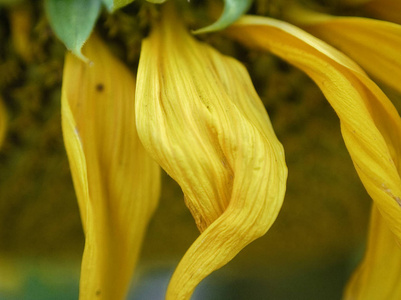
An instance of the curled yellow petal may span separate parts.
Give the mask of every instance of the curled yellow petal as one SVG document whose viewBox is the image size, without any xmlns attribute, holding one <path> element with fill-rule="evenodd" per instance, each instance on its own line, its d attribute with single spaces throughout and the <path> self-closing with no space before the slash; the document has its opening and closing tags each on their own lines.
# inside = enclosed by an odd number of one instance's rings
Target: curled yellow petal
<svg viewBox="0 0 401 300">
<path fill-rule="evenodd" d="M 400 283 L 401 273 L 401 247 L 396 243 L 396 238 L 386 225 L 376 207 L 373 206 L 370 224 L 370 231 L 366 253 L 363 261 L 351 278 L 347 286 L 344 297 L 345 300 L 374 300 L 378 299 L 395 300 L 401 299 L 401 287 Z"/>
<path fill-rule="evenodd" d="M 400 176 L 401 138 L 401 119 L 395 108 L 385 95 L 352 60 L 323 42 L 300 29 L 288 23 L 268 18 L 247 16 L 241 19 L 230 29 L 229 34 L 233 37 L 252 47 L 268 50 L 306 72 L 318 85 L 336 112 L 341 122 L 341 128 L 344 140 L 360 178 L 366 189 L 374 201 L 391 231 L 401 240 L 401 180 Z"/>
<path fill-rule="evenodd" d="M 157 204 L 159 192 L 159 168 L 146 153 L 136 133 L 134 104 L 135 84 L 133 76 L 108 50 L 98 38 L 91 37 L 82 52 L 92 61 L 92 65 L 86 64 L 71 54 L 67 54 L 64 68 L 62 92 L 62 125 L 65 143 L 78 200 L 86 239 L 81 271 L 80 299 L 124 299 L 128 289 L 147 224 Z"/>
<path fill-rule="evenodd" d="M 189 299 L 198 283 L 209 274 L 227 263 L 248 244 L 265 233 L 273 223 L 281 207 L 284 196 L 287 172 L 282 147 L 275 135 L 264 107 L 256 93 L 244 66 L 233 59 L 222 55 L 210 47 L 193 39 L 175 19 L 173 14 L 167 13 L 162 23 L 154 28 L 149 38 L 143 42 L 138 74 L 138 83 L 136 96 L 137 126 L 142 143 L 169 175 L 177 181 L 184 192 L 186 203 L 194 218 L 201 233 L 185 254 L 173 275 L 166 296 L 168 300 Z"/>
<path fill-rule="evenodd" d="M 335 46 L 349 56 L 365 69 L 366 71 L 395 89 L 401 92 L 401 86 L 400 82 L 401 74 L 401 25 L 383 21 L 365 18 L 351 17 L 335 17 L 306 10 L 294 7 L 287 12 L 291 20 L 295 20 L 296 23 L 301 25 L 309 32 Z"/>
</svg>

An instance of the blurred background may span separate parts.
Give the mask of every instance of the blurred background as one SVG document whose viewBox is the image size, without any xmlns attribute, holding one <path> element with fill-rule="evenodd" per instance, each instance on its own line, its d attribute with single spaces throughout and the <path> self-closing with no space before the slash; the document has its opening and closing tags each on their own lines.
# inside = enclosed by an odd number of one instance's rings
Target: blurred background
<svg viewBox="0 0 401 300">
<path fill-rule="evenodd" d="M 363 254 L 370 208 L 370 200 L 359 181 L 341 137 L 338 119 L 318 88 L 303 73 L 270 55 L 249 51 L 217 34 L 199 37 L 225 53 L 234 56 L 245 64 L 249 71 L 257 91 L 265 104 L 277 134 L 285 149 L 289 172 L 287 193 L 283 207 L 276 222 L 266 235 L 249 245 L 230 263 L 207 278 L 196 291 L 192 299 L 248 299 L 340 299 L 347 280 Z M 0 0 L 0 97 L 7 111 L 7 126 L 5 138 L 0 150 L 0 299 L 77 299 L 80 263 L 84 242 L 77 204 L 62 138 L 60 114 L 60 92 L 65 48 L 52 33 L 43 10 L 43 1 L 24 1 Z M 161 202 L 150 224 L 128 299 L 162 299 L 170 277 L 180 259 L 199 233 L 189 212 L 185 206 L 180 188 L 164 173 Z M 140 1 L 112 15 L 103 12 L 96 28 L 113 50 L 135 73 L 140 49 L 140 40 L 146 33 L 144 3 Z M 256 1 L 251 11 L 269 13 L 274 12 L 275 6 L 266 1 Z M 386 90 L 391 99 L 400 104 L 400 100 L 392 91 Z M 200 1 L 192 1 L 195 8 L 200 7 Z"/>
</svg>

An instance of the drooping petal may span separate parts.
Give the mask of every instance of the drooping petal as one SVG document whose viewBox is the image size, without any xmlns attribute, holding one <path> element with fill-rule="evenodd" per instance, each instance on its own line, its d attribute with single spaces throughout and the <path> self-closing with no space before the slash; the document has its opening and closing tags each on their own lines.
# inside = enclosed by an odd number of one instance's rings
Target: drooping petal
<svg viewBox="0 0 401 300">
<path fill-rule="evenodd" d="M 366 253 L 363 262 L 354 273 L 347 286 L 344 297 L 345 300 L 372 300 L 381 299 L 396 300 L 401 299 L 401 287 L 400 283 L 401 273 L 401 247 L 396 243 L 396 238 L 386 225 L 376 207 L 373 207 L 370 223 L 370 231 Z"/>
<path fill-rule="evenodd" d="M 0 149 L 2 145 L 6 134 L 7 122 L 7 116 L 6 109 L 4 105 L 3 100 L 0 95 Z"/>
<path fill-rule="evenodd" d="M 80 209 L 86 240 L 81 270 L 80 299 L 124 299 L 131 279 L 146 227 L 157 203 L 159 192 L 159 168 L 146 153 L 136 133 L 134 104 L 135 82 L 129 71 L 112 55 L 98 38 L 92 36 L 82 51 L 93 63 L 89 65 L 84 63 L 71 54 L 67 54 L 64 68 L 62 92 L 62 124 L 64 138 Z"/>
<path fill-rule="evenodd" d="M 179 184 L 184 192 L 186 203 L 192 214 L 201 233 L 183 257 L 172 277 L 166 296 L 168 300 L 189 299 L 198 283 L 210 273 L 226 264 L 249 243 L 266 233 L 277 216 L 283 201 L 287 174 L 283 150 L 274 133 L 267 114 L 253 87 L 245 68 L 235 60 L 224 56 L 208 46 L 193 39 L 176 20 L 171 12 L 167 11 L 163 21 L 143 43 L 138 73 L 138 84 L 136 96 L 136 116 L 138 133 L 144 146 L 155 159 Z"/>
<path fill-rule="evenodd" d="M 288 13 L 291 21 L 295 20 L 297 24 L 302 25 L 304 29 L 341 50 L 363 67 L 366 71 L 395 89 L 401 92 L 401 86 L 400 82 L 401 76 L 401 25 L 383 21 L 365 18 L 351 17 L 335 17 L 298 8 L 292 8 Z"/>
<path fill-rule="evenodd" d="M 288 23 L 268 18 L 248 16 L 241 19 L 228 31 L 230 35 L 250 46 L 268 50 L 306 72 L 318 85 L 336 112 L 340 120 L 343 137 L 356 169 L 366 189 L 374 201 L 391 231 L 401 240 L 401 180 L 400 176 L 401 138 L 401 119 L 395 108 L 385 95 L 352 60 L 328 45 L 300 29 Z"/>
</svg>

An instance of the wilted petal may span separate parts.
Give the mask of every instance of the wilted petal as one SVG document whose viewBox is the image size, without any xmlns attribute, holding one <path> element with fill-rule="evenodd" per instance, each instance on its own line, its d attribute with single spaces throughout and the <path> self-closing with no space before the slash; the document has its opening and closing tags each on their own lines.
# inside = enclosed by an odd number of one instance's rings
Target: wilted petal
<svg viewBox="0 0 401 300">
<path fill-rule="evenodd" d="M 400 82 L 401 78 L 401 25 L 383 21 L 365 18 L 349 17 L 336 17 L 295 8 L 290 10 L 290 18 L 295 20 L 299 24 L 303 26 L 307 31 L 335 46 L 351 57 L 367 71 L 375 77 L 401 92 L 401 86 Z"/>
<path fill-rule="evenodd" d="M 138 73 L 138 86 L 136 95 L 137 123 L 138 132 L 143 144 L 169 175 L 179 183 L 185 195 L 186 203 L 194 217 L 201 234 L 188 250 L 175 271 L 169 286 L 166 299 L 188 299 L 199 282 L 209 274 L 227 263 L 245 246 L 265 233 L 274 221 L 280 209 L 283 200 L 287 173 L 282 146 L 276 138 L 265 110 L 253 87 L 245 68 L 235 60 L 224 56 L 206 45 L 195 41 L 176 20 L 174 15 L 168 12 L 164 20 L 143 43 Z"/>
<path fill-rule="evenodd" d="M 159 168 L 147 155 L 138 138 L 136 131 L 134 105 L 135 81 L 129 71 L 116 59 L 111 54 L 98 38 L 92 37 L 84 47 L 83 53 L 92 61 L 92 65 L 87 65 L 71 54 L 67 54 L 64 70 L 62 92 L 62 117 L 64 138 L 82 218 L 86 239 L 81 271 L 80 299 L 123 299 L 127 292 L 147 224 L 157 203 L 159 192 Z"/>
<path fill-rule="evenodd" d="M 228 34 L 249 45 L 270 51 L 304 71 L 317 83 L 340 118 L 343 137 L 356 169 L 366 189 L 374 201 L 392 232 L 401 240 L 401 181 L 400 177 L 401 137 L 401 121 L 397 111 L 389 100 L 384 94 L 366 75 L 355 63 L 338 51 L 314 37 L 292 25 L 281 21 L 267 18 L 250 16 L 243 18 L 232 27 Z"/>
<path fill-rule="evenodd" d="M 386 225 L 376 207 L 373 207 L 370 224 L 370 233 L 366 253 L 362 263 L 355 272 L 347 286 L 344 298 L 346 300 L 378 300 L 376 299 L 396 300 L 401 299 L 401 286 L 400 282 L 401 274 L 401 251 L 400 246 L 396 243 L 396 238 Z"/>
</svg>

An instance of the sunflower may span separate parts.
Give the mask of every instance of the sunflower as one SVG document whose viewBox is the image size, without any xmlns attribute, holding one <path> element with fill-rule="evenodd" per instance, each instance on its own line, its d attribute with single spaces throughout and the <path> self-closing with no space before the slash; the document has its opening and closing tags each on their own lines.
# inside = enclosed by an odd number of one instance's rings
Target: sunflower
<svg viewBox="0 0 401 300">
<path fill-rule="evenodd" d="M 191 33 L 187 28 L 202 23 L 198 18 L 216 14 L 220 7 L 213 2 L 191 3 L 169 1 L 160 5 L 146 4 L 141 17 L 146 20 L 136 75 L 113 54 L 98 32 L 92 32 L 103 4 L 112 13 L 133 1 L 92 0 L 84 1 L 66 1 L 46 0 L 45 5 L 49 20 L 56 34 L 71 52 L 65 58 L 61 96 L 62 130 L 85 235 L 85 246 L 81 266 L 80 299 L 122 299 L 126 297 L 148 224 L 157 206 L 160 193 L 160 174 L 161 168 L 179 184 L 200 234 L 185 253 L 172 276 L 165 299 L 189 299 L 200 282 L 210 274 L 228 263 L 251 242 L 265 234 L 275 222 L 284 201 L 287 177 L 284 150 L 275 133 L 266 110 L 255 89 L 245 66 L 232 57 L 222 54 L 198 38 L 220 34 L 259 52 L 268 51 L 306 73 L 318 86 L 338 116 L 344 141 L 358 175 L 373 202 L 366 256 L 347 284 L 344 299 L 398 299 L 401 295 L 398 280 L 400 274 L 401 202 L 400 156 L 401 120 L 397 111 L 382 89 L 365 73 L 399 92 L 401 73 L 401 25 L 364 17 L 333 16 L 338 7 L 332 4 L 268 1 L 225 1 L 220 18 L 214 23 Z M 398 21 L 391 13 L 398 1 L 386 0 L 386 6 L 376 1 L 349 1 L 344 4 L 349 10 Z M 243 15 L 249 10 L 275 16 Z M 234 50 L 242 46 L 232 43 Z"/>
</svg>

